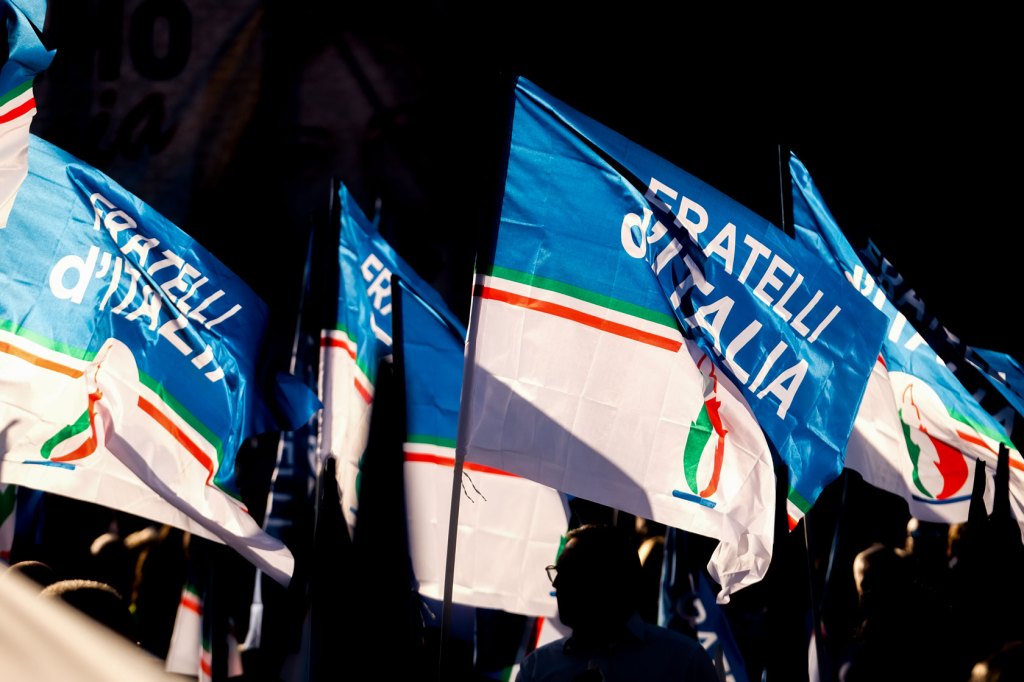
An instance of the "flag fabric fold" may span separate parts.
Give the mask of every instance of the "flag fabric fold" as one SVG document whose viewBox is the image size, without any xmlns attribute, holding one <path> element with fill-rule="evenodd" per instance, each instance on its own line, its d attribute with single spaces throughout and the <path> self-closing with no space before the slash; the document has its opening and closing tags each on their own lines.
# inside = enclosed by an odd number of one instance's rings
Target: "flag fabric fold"
<svg viewBox="0 0 1024 682">
<path fill-rule="evenodd" d="M 459 437 L 468 459 L 524 476 L 562 491 L 721 540 L 708 569 L 723 588 L 720 598 L 763 577 L 771 556 L 776 489 L 769 441 L 787 466 L 790 481 L 787 505 L 792 527 L 842 468 L 842 455 L 884 331 L 883 318 L 820 259 L 747 210 L 691 176 L 519 79 L 501 216 L 492 252 L 478 262 L 466 362 L 466 427 Z"/>
<path fill-rule="evenodd" d="M 448 311 L 437 311 L 398 277 L 393 286 L 397 301 L 396 362 L 401 361 L 406 400 L 405 486 L 411 558 L 419 593 L 431 599 L 443 599 L 455 454 L 464 358 L 465 330 Z M 534 481 L 469 460 L 463 465 L 452 600 L 456 603 L 526 615 L 552 617 L 558 613 L 553 591 L 543 567 L 555 562 L 569 524 L 568 500 L 555 490 Z"/>
<path fill-rule="evenodd" d="M 1009 440 L 1001 424 L 983 409 L 905 316 L 898 311 L 832 217 L 805 166 L 792 154 L 789 166 L 793 182 L 795 236 L 845 276 L 854 289 L 886 316 L 888 330 L 848 445 L 845 465 L 861 474 L 867 482 L 906 498 L 912 516 L 928 521 L 951 523 L 967 521 L 970 506 L 974 460 L 985 462 L 990 473 L 995 470 L 1000 444 L 1010 446 L 1011 490 L 1018 507 L 1024 498 L 1024 460 Z M 992 504 L 990 484 L 986 494 L 986 507 Z"/>
<path fill-rule="evenodd" d="M 19 255 L 0 266 L 0 424 L 2 430 L 0 482 L 19 484 L 109 506 L 165 523 L 232 546 L 280 582 L 287 582 L 294 562 L 284 545 L 263 533 L 241 503 L 235 481 L 235 456 L 244 439 L 267 428 L 282 428 L 268 400 L 271 394 L 258 363 L 267 317 L 266 305 L 216 258 L 155 211 L 95 169 L 34 136 L 29 147 L 29 173 L 2 234 L 5 252 Z M 318 402 L 307 388 L 305 397 L 296 394 L 288 420 L 307 420 Z"/>
<path fill-rule="evenodd" d="M 28 150 L 30 125 L 36 111 L 33 89 L 34 77 L 49 66 L 54 54 L 43 46 L 39 36 L 45 20 L 46 3 L 29 0 L 7 0 L 0 6 L 7 31 L 8 56 L 0 68 L 0 228 L 4 228 L 18 191 L 28 172 Z"/>
<path fill-rule="evenodd" d="M 341 185 L 338 191 L 341 224 L 338 255 L 339 273 L 339 292 L 335 327 L 322 330 L 319 389 L 324 406 L 319 427 L 319 457 L 334 457 L 343 513 L 351 536 L 357 523 L 361 464 L 367 445 L 375 385 L 380 361 L 390 362 L 392 353 L 392 305 L 391 276 L 396 274 L 419 291 L 435 310 L 448 311 L 443 301 L 388 244 L 358 206 L 345 186 Z M 449 321 L 456 325 L 461 324 L 452 316 Z"/>
</svg>

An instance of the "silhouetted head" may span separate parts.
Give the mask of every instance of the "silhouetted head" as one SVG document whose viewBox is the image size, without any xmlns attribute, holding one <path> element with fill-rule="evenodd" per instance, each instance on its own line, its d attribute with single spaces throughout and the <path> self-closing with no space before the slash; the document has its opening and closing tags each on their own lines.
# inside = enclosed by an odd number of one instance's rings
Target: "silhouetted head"
<svg viewBox="0 0 1024 682">
<path fill-rule="evenodd" d="M 132 641 L 136 641 L 134 624 L 127 602 L 114 588 L 107 584 L 92 580 L 73 579 L 57 581 L 45 588 L 39 593 L 41 598 L 58 598 L 111 629 Z"/>
<path fill-rule="evenodd" d="M 567 542 L 556 564 L 557 574 L 554 583 L 560 619 L 574 630 L 574 635 L 581 631 L 599 636 L 621 627 L 636 609 L 641 570 L 638 554 L 629 535 L 617 527 L 604 525 L 585 525 L 569 532 Z"/>
<path fill-rule="evenodd" d="M 891 548 L 880 543 L 876 543 L 856 555 L 853 567 L 855 585 L 862 605 L 870 603 L 885 603 L 897 597 L 905 590 L 908 577 L 904 560 L 905 554 L 902 550 Z"/>
<path fill-rule="evenodd" d="M 973 668 L 970 682 L 1015 682 L 1024 679 L 1024 641 L 1013 641 L 1006 644 L 983 661 L 976 664 Z"/>
<path fill-rule="evenodd" d="M 949 524 L 923 521 L 911 516 L 907 525 L 907 535 L 904 548 L 906 552 L 922 561 L 940 563 L 945 564 L 948 556 Z"/>
<path fill-rule="evenodd" d="M 9 573 L 22 575 L 30 579 L 42 588 L 54 583 L 57 579 L 56 572 L 49 565 L 39 561 L 31 560 L 27 560 L 11 564 L 4 573 L 4 575 Z"/>
</svg>

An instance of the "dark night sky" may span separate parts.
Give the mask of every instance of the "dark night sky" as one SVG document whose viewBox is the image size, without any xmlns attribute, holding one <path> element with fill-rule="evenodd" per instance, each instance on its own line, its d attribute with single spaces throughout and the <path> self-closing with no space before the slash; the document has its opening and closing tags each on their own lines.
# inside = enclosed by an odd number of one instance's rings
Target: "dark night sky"
<svg viewBox="0 0 1024 682">
<path fill-rule="evenodd" d="M 995 17 L 979 32 L 972 16 L 932 17 L 930 27 L 877 22 L 862 32 L 858 19 L 801 32 L 791 25 L 773 33 L 771 20 L 755 31 L 732 32 L 721 21 L 708 23 L 681 10 L 651 13 L 650 23 L 600 21 L 616 41 L 591 32 L 571 34 L 558 27 L 536 29 L 528 47 L 514 38 L 506 47 L 521 58 L 521 71 L 551 93 L 709 183 L 780 225 L 778 145 L 792 149 L 808 168 L 831 211 L 856 248 L 872 238 L 940 321 L 967 343 L 1024 356 L 1024 342 L 1013 332 L 1018 296 L 1015 195 L 1021 182 L 1019 112 L 1010 84 L 1019 79 Z"/>
<path fill-rule="evenodd" d="M 302 234 L 303 215 L 331 176 L 344 180 L 367 212 L 381 199 L 383 232 L 397 248 L 464 316 L 476 233 L 490 228 L 488 211 L 498 191 L 494 161 L 506 120 L 498 85 L 513 72 L 525 75 L 553 95 L 678 165 L 774 222 L 780 223 L 779 144 L 792 148 L 806 164 L 834 215 L 856 247 L 871 237 L 946 326 L 968 343 L 1024 356 L 1024 342 L 1011 332 L 1017 302 L 1014 193 L 1020 182 L 1021 139 L 1014 86 L 1020 81 L 1004 19 L 971 15 L 914 17 L 749 15 L 727 8 L 713 16 L 684 3 L 620 4 L 518 2 L 495 6 L 456 2 L 420 3 L 238 3 L 239 7 L 261 6 L 262 72 L 247 74 L 258 97 L 252 111 L 202 122 L 215 151 L 225 138 L 240 140 L 229 160 L 201 160 L 208 172 L 193 184 L 188 206 L 145 191 L 147 167 L 90 153 L 89 132 L 115 95 L 115 108 L 129 102 L 131 24 L 143 3 L 124 3 L 120 80 L 103 81 L 94 54 L 116 54 L 109 45 L 112 3 L 53 0 L 48 35 L 59 56 L 39 87 L 40 113 L 32 130 L 100 167 L 172 218 L 240 274 L 286 318 L 295 293 L 264 277 L 268 271 L 296 273 L 304 238 L 282 242 L 270 267 L 265 246 L 251 243 L 269 221 L 274 235 Z M 221 3 L 189 0 L 194 38 L 189 59 L 199 54 L 205 28 L 230 22 L 233 9 Z M 184 75 L 149 83 L 152 94 L 189 82 Z M 193 125 L 200 111 L 184 105 L 179 124 Z M 240 138 L 219 134 L 216 127 L 245 126 Z"/>
</svg>

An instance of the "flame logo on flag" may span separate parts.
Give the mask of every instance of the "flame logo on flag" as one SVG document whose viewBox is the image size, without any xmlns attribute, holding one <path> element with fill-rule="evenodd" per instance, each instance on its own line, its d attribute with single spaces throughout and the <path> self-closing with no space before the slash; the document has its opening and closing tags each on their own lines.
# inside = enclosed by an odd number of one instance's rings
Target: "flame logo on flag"
<svg viewBox="0 0 1024 682">
<path fill-rule="evenodd" d="M 942 500 L 949 499 L 963 488 L 969 476 L 968 466 L 963 452 L 930 434 L 925 418 L 914 396 L 915 387 L 928 394 L 925 398 L 941 407 L 941 400 L 925 386 L 909 383 L 901 394 L 902 402 L 899 415 L 910 457 L 913 465 L 912 478 L 917 489 L 929 499 Z M 931 492 L 941 484 L 941 488 L 938 493 Z"/>
<path fill-rule="evenodd" d="M 695 420 L 691 424 L 684 447 L 683 461 L 684 475 L 687 485 L 692 492 L 704 499 L 711 497 L 717 490 L 724 458 L 725 439 L 728 431 L 724 428 L 720 414 L 721 402 L 717 397 L 718 381 L 715 367 L 705 354 L 696 364 L 703 377 L 703 405 Z M 704 461 L 705 453 L 713 448 L 713 456 L 710 467 Z"/>
</svg>

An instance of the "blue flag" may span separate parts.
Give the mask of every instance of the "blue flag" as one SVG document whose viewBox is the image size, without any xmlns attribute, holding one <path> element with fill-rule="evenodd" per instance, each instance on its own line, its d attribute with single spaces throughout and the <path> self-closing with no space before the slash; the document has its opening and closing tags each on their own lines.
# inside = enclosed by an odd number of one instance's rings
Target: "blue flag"
<svg viewBox="0 0 1024 682">
<path fill-rule="evenodd" d="M 687 550 L 685 540 L 680 537 L 681 531 L 669 527 L 666 532 L 663 558 L 658 625 L 688 634 L 695 633 L 698 640 L 712 658 L 721 679 L 733 682 L 748 682 L 749 678 L 739 646 L 734 637 L 725 611 L 716 601 L 702 567 L 691 567 L 687 565 L 686 556 Z"/>
<path fill-rule="evenodd" d="M 968 348 L 967 358 L 972 364 L 977 367 L 1019 415 L 1024 415 L 1024 369 L 1016 359 L 1009 355 L 1001 352 L 978 348 L 972 346 Z"/>
<path fill-rule="evenodd" d="M 354 201 L 344 184 L 338 192 L 340 210 L 339 267 L 339 290 L 335 328 L 322 330 L 321 339 L 320 391 L 325 407 L 320 425 L 321 439 L 321 456 L 336 457 L 342 510 L 351 534 L 356 526 L 361 465 L 367 443 L 374 391 L 379 363 L 390 360 L 393 346 L 391 276 L 396 274 L 422 295 L 435 311 L 448 311 L 443 301 L 393 250 Z M 459 325 L 458 320 L 446 312 L 452 324 Z"/>
<path fill-rule="evenodd" d="M 29 174 L 19 192 L 6 229 L 0 235 L 7 257 L 0 269 L 0 361 L 5 379 L 0 396 L 0 423 L 8 438 L 0 473 L 4 481 L 20 483 L 119 508 L 232 544 L 255 562 L 284 548 L 278 543 L 267 543 L 238 500 L 234 458 L 243 440 L 256 433 L 293 426 L 307 420 L 319 404 L 311 391 L 288 376 L 268 377 L 260 368 L 261 345 L 267 322 L 267 308 L 257 295 L 197 242 L 103 174 L 44 141 L 31 138 Z M 285 580 L 292 565 L 288 560 L 266 570 L 278 580 Z"/>
<path fill-rule="evenodd" d="M 696 178 L 520 79 L 517 84 L 513 140 L 494 262 L 484 264 L 481 271 L 542 289 L 560 291 L 598 306 L 679 328 L 739 388 L 765 434 L 789 469 L 788 508 L 791 526 L 808 510 L 821 491 L 841 470 L 845 445 L 884 332 L 884 319 L 821 260 L 763 219 Z M 640 262 L 648 274 L 633 275 Z M 618 329 L 605 321 L 601 329 Z"/>
<path fill-rule="evenodd" d="M 888 331 L 869 389 L 871 400 L 865 399 L 847 454 L 847 463 L 873 484 L 906 497 L 913 515 L 924 520 L 952 523 L 967 520 L 971 493 L 970 458 L 986 460 L 995 465 L 1000 444 L 1012 445 L 1002 425 L 978 403 L 904 314 L 898 310 L 860 256 L 848 242 L 825 205 L 806 168 L 794 155 L 789 158 L 794 194 L 793 207 L 796 236 L 846 276 L 853 288 L 886 316 Z M 1016 450 L 1011 451 L 1011 467 L 1024 471 L 1024 462 Z M 1024 501 L 1024 489 L 1015 477 L 1014 498 Z"/>
<path fill-rule="evenodd" d="M 43 47 L 40 37 L 46 14 L 46 2 L 28 0 L 8 0 L 0 4 L 0 15 L 5 23 L 8 52 L 4 61 L 0 65 L 0 230 L 5 226 L 19 187 L 27 175 L 27 157 L 30 124 L 36 112 L 33 84 L 35 75 L 47 68 L 54 54 Z"/>
</svg>

